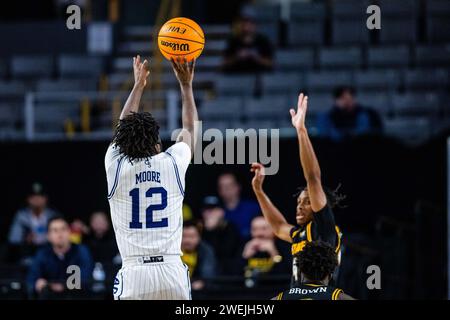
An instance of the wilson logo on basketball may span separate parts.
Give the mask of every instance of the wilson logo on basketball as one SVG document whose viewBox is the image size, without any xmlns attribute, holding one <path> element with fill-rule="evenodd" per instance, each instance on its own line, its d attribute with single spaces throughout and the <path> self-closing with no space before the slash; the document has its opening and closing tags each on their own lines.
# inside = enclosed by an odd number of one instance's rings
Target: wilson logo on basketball
<svg viewBox="0 0 450 320">
<path fill-rule="evenodd" d="M 160 43 L 162 46 L 169 47 L 174 51 L 190 51 L 189 44 L 187 43 L 177 43 L 169 42 L 162 40 L 161 39 Z"/>
</svg>

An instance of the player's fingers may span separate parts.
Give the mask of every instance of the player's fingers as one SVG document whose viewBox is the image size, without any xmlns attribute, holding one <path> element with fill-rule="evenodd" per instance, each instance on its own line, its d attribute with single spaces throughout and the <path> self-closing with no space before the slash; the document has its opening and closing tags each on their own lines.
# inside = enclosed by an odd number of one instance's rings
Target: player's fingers
<svg viewBox="0 0 450 320">
<path fill-rule="evenodd" d="M 263 165 L 257 162 L 253 163 L 252 164 L 252 168 L 254 168 L 254 170 L 259 170 L 263 168 Z"/>
<path fill-rule="evenodd" d="M 146 58 L 142 64 L 142 70 L 147 70 L 148 66 L 148 60 L 147 62 Z"/>
<path fill-rule="evenodd" d="M 292 118 L 295 117 L 296 113 L 294 109 L 291 108 L 289 111 Z"/>
<path fill-rule="evenodd" d="M 307 106 L 308 97 L 306 96 L 305 96 L 302 102 L 302 106 L 303 114 L 306 112 Z"/>
<path fill-rule="evenodd" d="M 261 164 L 260 170 L 259 174 L 260 172 L 260 175 L 265 175 L 265 167 L 262 165 Z"/>
<path fill-rule="evenodd" d="M 170 58 L 172 59 L 170 60 L 172 64 L 173 69 L 177 72 L 179 71 L 179 69 L 177 63 L 174 58 Z"/>
<path fill-rule="evenodd" d="M 300 110 L 303 100 L 304 95 L 302 94 L 304 93 L 300 93 L 298 99 L 298 103 L 297 107 L 299 111 Z"/>
<path fill-rule="evenodd" d="M 181 71 L 182 70 L 184 73 L 186 70 L 186 66 L 184 62 L 184 59 L 180 58 L 178 58 L 178 63 Z"/>
<path fill-rule="evenodd" d="M 196 60 L 194 59 L 190 62 L 189 67 L 189 69 L 192 74 L 193 71 L 195 66 Z"/>
<path fill-rule="evenodd" d="M 179 57 L 178 57 L 173 60 L 176 67 L 176 69 L 179 73 L 181 70 L 181 69 Z"/>
<path fill-rule="evenodd" d="M 182 69 L 183 73 L 185 73 L 187 69 L 185 62 L 183 58 L 179 58 L 178 61 L 180 69 L 181 71 Z"/>
</svg>

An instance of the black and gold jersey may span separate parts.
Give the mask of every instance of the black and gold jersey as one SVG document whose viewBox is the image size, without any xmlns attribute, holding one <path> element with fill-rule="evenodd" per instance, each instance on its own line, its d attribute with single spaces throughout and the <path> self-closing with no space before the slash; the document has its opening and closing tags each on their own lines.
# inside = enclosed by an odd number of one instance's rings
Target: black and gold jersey
<svg viewBox="0 0 450 320">
<path fill-rule="evenodd" d="M 310 284 L 302 284 L 298 285 L 280 293 L 276 296 L 276 300 L 338 300 L 338 295 L 344 291 L 341 289 L 330 286 L 326 286 L 318 284 L 308 283 Z"/>
<path fill-rule="evenodd" d="M 336 248 L 336 253 L 339 255 L 341 247 L 341 242 L 342 234 L 339 228 L 335 223 L 333 212 L 327 204 L 323 209 L 313 214 L 313 220 L 302 226 L 298 225 L 292 228 L 290 232 L 290 235 L 292 239 L 291 253 L 293 255 L 301 251 L 307 243 L 312 241 L 321 240 L 328 243 L 332 246 Z"/>
<path fill-rule="evenodd" d="M 339 228 L 335 223 L 334 215 L 330 207 L 327 205 L 318 212 L 313 213 L 313 220 L 305 225 L 297 225 L 291 229 L 290 234 L 292 241 L 291 250 L 292 256 L 301 251 L 302 251 L 307 242 L 321 240 L 328 243 L 335 248 L 336 253 L 338 257 L 338 262 L 340 265 L 341 255 L 341 244 L 342 234 Z M 298 261 L 294 258 L 293 261 L 293 273 L 292 284 L 295 284 L 298 280 L 296 278 Z"/>
</svg>

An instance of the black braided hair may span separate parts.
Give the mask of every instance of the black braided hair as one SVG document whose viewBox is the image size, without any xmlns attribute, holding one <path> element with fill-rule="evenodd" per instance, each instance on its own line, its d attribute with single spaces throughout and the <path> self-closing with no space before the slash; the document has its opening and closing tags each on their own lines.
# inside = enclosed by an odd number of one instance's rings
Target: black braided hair
<svg viewBox="0 0 450 320">
<path fill-rule="evenodd" d="M 119 148 L 119 152 L 127 156 L 129 161 L 145 159 L 145 158 L 150 157 L 158 153 L 157 145 L 161 143 L 159 135 L 159 125 L 153 116 L 148 112 L 137 113 L 133 112 L 119 121 L 115 134 L 113 138 L 113 143 Z"/>
<path fill-rule="evenodd" d="M 326 187 L 323 187 L 327 200 L 329 206 L 332 208 L 338 207 L 339 208 L 343 208 L 347 207 L 345 205 L 341 205 L 342 201 L 346 199 L 346 195 L 342 194 L 338 192 L 341 186 L 341 184 L 339 184 L 334 190 Z M 297 191 L 293 196 L 296 198 L 300 195 L 302 191 L 307 190 L 307 187 L 299 187 L 298 189 L 297 187 Z"/>
<path fill-rule="evenodd" d="M 333 247 L 327 243 L 319 240 L 319 241 L 308 242 L 303 249 L 294 256 L 298 262 L 298 278 L 300 278 L 300 274 L 302 274 L 310 280 L 313 281 L 322 281 L 333 273 L 338 264 L 337 256 Z"/>
</svg>

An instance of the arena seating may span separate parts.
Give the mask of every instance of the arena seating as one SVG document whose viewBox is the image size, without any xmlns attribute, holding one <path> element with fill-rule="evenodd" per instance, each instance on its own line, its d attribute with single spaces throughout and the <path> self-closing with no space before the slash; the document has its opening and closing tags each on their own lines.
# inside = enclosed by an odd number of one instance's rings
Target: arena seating
<svg viewBox="0 0 450 320">
<path fill-rule="evenodd" d="M 374 32 L 368 31 L 360 13 L 369 5 L 367 1 L 343 0 L 338 2 L 317 1 L 293 3 L 289 11 L 289 21 L 282 20 L 279 5 L 263 5 L 255 9 L 261 33 L 265 33 L 276 46 L 275 69 L 272 73 L 257 75 L 225 75 L 221 73 L 222 54 L 231 28 L 227 25 L 203 25 L 207 39 L 204 53 L 197 62 L 195 86 L 201 115 L 213 124 L 249 127 L 289 125 L 285 118 L 288 107 L 293 105 L 299 90 L 305 90 L 310 96 L 312 118 L 309 123 L 314 127 L 314 116 L 329 109 L 332 104 L 332 90 L 336 85 L 345 84 L 356 86 L 361 104 L 373 107 L 381 113 L 386 123 L 386 133 L 401 137 L 406 122 L 415 120 L 423 126 L 445 127 L 449 113 L 450 30 L 449 26 L 450 6 L 446 0 L 411 0 L 396 2 L 385 0 L 377 1 L 383 9 L 382 29 Z M 35 104 L 43 109 L 38 113 L 49 111 L 48 118 L 37 119 L 36 130 L 64 132 L 66 119 L 80 122 L 80 103 L 84 92 L 105 92 L 128 91 L 131 85 L 130 57 L 138 52 L 145 57 L 151 56 L 154 49 L 153 35 L 155 30 L 149 26 L 124 26 L 120 31 L 116 51 L 113 56 L 65 55 L 20 55 L 0 58 L 0 138 L 24 132 L 24 109 L 26 92 L 80 92 L 80 100 L 71 102 L 45 101 Z M 164 60 L 160 66 L 155 58 L 149 63 L 156 74 L 151 76 L 152 89 L 164 91 L 178 88 L 169 63 Z M 101 125 L 92 127 L 91 131 L 112 129 L 112 101 L 92 101 L 92 122 Z M 409 130 L 417 130 L 420 137 L 425 138 L 430 130 L 422 130 L 417 126 L 409 126 Z M 165 115 L 163 111 L 167 101 L 163 97 L 157 111 Z M 417 135 L 405 133 L 405 138 Z M 280 30 L 285 30 L 286 34 L 280 36 Z"/>
</svg>

